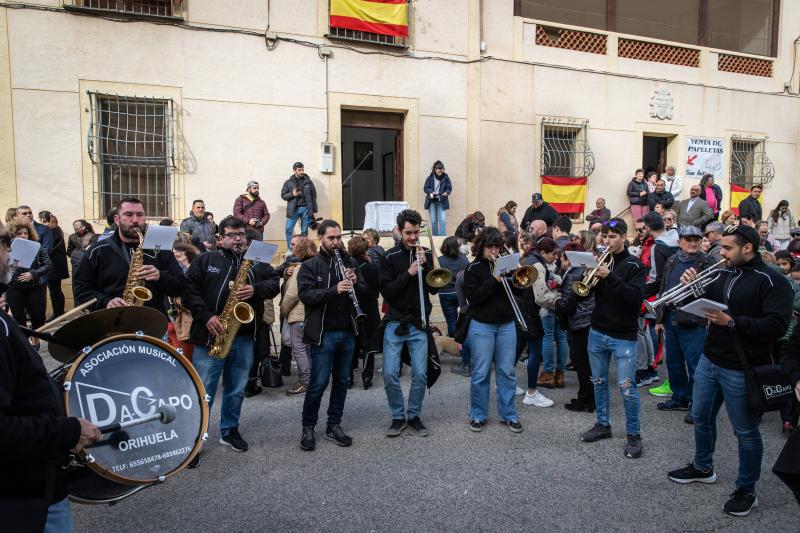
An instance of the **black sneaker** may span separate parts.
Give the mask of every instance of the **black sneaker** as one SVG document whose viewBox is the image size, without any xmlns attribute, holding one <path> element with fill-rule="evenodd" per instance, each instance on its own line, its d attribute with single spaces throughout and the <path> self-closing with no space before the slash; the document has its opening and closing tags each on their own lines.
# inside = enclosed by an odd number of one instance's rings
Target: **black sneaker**
<svg viewBox="0 0 800 533">
<path fill-rule="evenodd" d="M 424 424 L 423 424 L 418 416 L 408 420 L 408 425 L 416 432 L 417 436 L 424 437 L 429 436 L 429 431 Z"/>
<path fill-rule="evenodd" d="M 636 387 L 643 387 L 648 385 L 653 382 L 653 378 L 649 371 L 645 369 L 646 370 L 637 370 L 635 376 Z"/>
<path fill-rule="evenodd" d="M 753 509 L 758 506 L 758 501 L 755 494 L 747 492 L 745 489 L 737 488 L 731 495 L 730 499 L 726 503 L 723 508 L 723 511 L 734 516 L 740 517 L 744 517 L 750 514 Z"/>
<path fill-rule="evenodd" d="M 514 420 L 512 421 L 503 421 L 502 423 L 508 427 L 510 431 L 516 433 L 520 433 L 524 430 L 522 426 L 518 420 Z"/>
<path fill-rule="evenodd" d="M 333 441 L 338 445 L 344 447 L 348 447 L 352 445 L 352 438 L 345 434 L 340 425 L 333 426 L 327 426 L 325 433 L 325 438 Z"/>
<path fill-rule="evenodd" d="M 694 423 L 694 419 L 690 411 L 685 415 L 684 420 L 684 422 L 687 424 L 693 425 Z"/>
<path fill-rule="evenodd" d="M 315 448 L 315 432 L 313 426 L 304 426 L 302 430 L 302 435 L 301 439 L 300 444 L 301 449 L 307 451 L 313 451 Z"/>
<path fill-rule="evenodd" d="M 230 446 L 234 451 L 241 452 L 246 452 L 248 449 L 248 445 L 246 441 L 242 438 L 237 428 L 234 429 L 226 436 L 221 437 L 219 443 Z"/>
<path fill-rule="evenodd" d="M 199 461 L 200 453 L 198 452 L 187 465 L 186 468 L 191 469 L 197 468 L 199 465 Z"/>
<path fill-rule="evenodd" d="M 656 369 L 651 367 L 647 367 L 649 368 L 646 370 L 647 374 L 651 379 L 651 383 L 655 383 L 660 381 L 660 378 Z"/>
<path fill-rule="evenodd" d="M 693 462 L 688 464 L 685 468 L 675 470 L 668 472 L 669 479 L 677 483 L 686 484 L 694 482 L 708 483 L 708 484 L 716 482 L 716 476 L 713 470 L 713 468 L 706 472 L 696 468 L 693 463 Z"/>
<path fill-rule="evenodd" d="M 386 432 L 386 437 L 398 437 L 403 431 L 407 425 L 405 419 L 393 419 L 391 424 L 389 428 Z"/>
<path fill-rule="evenodd" d="M 665 411 L 688 411 L 689 407 L 688 403 L 683 403 L 670 399 L 663 402 L 659 402 L 656 406 L 658 410 Z"/>
<path fill-rule="evenodd" d="M 486 425 L 486 421 L 482 421 L 474 420 L 475 419 L 471 420 L 469 425 L 469 429 L 474 432 L 481 432 Z"/>
<path fill-rule="evenodd" d="M 244 391 L 244 397 L 249 398 L 255 396 L 259 394 L 263 391 L 262 387 L 257 384 L 255 380 L 251 381 L 248 381 Z"/>
<path fill-rule="evenodd" d="M 471 377 L 471 366 L 464 366 L 460 364 L 459 365 L 451 367 L 451 373 L 462 376 L 467 377 Z"/>
<path fill-rule="evenodd" d="M 637 458 L 641 457 L 642 453 L 642 447 L 641 436 L 637 434 L 638 435 L 627 435 L 627 441 L 625 446 L 624 453 L 627 458 Z"/>
<path fill-rule="evenodd" d="M 610 426 L 603 426 L 599 424 L 595 424 L 591 429 L 580 435 L 580 441 L 589 443 L 599 441 L 597 440 L 612 438 L 612 432 Z"/>
</svg>

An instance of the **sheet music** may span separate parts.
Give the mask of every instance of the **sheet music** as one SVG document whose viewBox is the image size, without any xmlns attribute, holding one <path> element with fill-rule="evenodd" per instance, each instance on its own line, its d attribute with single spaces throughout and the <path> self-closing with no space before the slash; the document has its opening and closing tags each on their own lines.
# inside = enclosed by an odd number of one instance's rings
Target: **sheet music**
<svg viewBox="0 0 800 533">
<path fill-rule="evenodd" d="M 144 237 L 143 249 L 159 251 L 166 250 L 172 250 L 178 231 L 178 227 L 149 225 Z"/>
<path fill-rule="evenodd" d="M 11 247 L 8 258 L 9 262 L 9 265 L 15 265 L 15 268 L 30 268 L 41 246 L 38 242 L 20 238 L 16 238 L 12 240 Z"/>
<path fill-rule="evenodd" d="M 245 259 L 247 259 L 255 262 L 270 263 L 276 252 L 277 252 L 278 246 L 273 244 L 255 240 L 251 242 L 245 255 Z"/>
</svg>

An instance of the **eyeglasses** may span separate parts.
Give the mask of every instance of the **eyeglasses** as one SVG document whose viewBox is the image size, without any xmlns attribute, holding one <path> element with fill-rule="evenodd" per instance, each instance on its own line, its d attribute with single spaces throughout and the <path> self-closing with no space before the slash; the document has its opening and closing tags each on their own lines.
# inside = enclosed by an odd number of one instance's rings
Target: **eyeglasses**
<svg viewBox="0 0 800 533">
<path fill-rule="evenodd" d="M 241 239 L 245 238 L 246 234 L 245 232 L 229 232 L 231 233 L 226 233 L 222 236 L 224 237 L 234 239 L 234 240 L 238 238 Z"/>
</svg>

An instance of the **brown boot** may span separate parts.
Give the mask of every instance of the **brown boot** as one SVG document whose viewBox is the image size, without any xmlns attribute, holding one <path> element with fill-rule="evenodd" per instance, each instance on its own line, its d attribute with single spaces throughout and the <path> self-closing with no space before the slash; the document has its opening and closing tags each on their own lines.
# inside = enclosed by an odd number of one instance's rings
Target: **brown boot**
<svg viewBox="0 0 800 533">
<path fill-rule="evenodd" d="M 554 380 L 554 374 L 551 372 L 542 371 L 539 375 L 537 381 L 537 386 L 551 389 L 556 387 Z"/>
<path fill-rule="evenodd" d="M 564 388 L 565 386 L 565 380 L 564 371 L 559 369 L 556 369 L 554 376 L 554 381 L 555 387 L 560 388 Z"/>
</svg>

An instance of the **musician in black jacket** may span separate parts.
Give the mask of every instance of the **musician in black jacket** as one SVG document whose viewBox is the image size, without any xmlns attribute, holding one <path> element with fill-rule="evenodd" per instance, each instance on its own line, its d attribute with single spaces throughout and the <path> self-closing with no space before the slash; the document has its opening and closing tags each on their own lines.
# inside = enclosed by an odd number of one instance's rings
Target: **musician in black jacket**
<svg viewBox="0 0 800 533">
<path fill-rule="evenodd" d="M 595 426 L 581 435 L 582 442 L 593 442 L 611 437 L 609 403 L 609 366 L 612 356 L 616 366 L 616 379 L 625 408 L 627 440 L 624 455 L 629 458 L 641 457 L 642 449 L 640 430 L 640 408 L 639 395 L 635 380 L 636 370 L 638 320 L 643 295 L 646 273 L 643 264 L 628 252 L 625 243 L 627 236 L 627 225 L 622 219 L 613 218 L 603 223 L 602 234 L 606 251 L 611 251 L 612 263 L 605 262 L 597 267 L 595 275 L 599 280 L 594 290 L 595 306 L 592 313 L 588 344 L 588 349 L 595 399 L 597 421 Z"/>
<path fill-rule="evenodd" d="M 476 239 L 472 251 L 475 258 L 464 272 L 464 291 L 469 304 L 470 321 L 468 339 L 472 353 L 470 429 L 476 432 L 481 432 L 487 422 L 488 416 L 491 366 L 494 362 L 497 394 L 498 413 L 501 423 L 517 434 L 523 430 L 518 418 L 514 401 L 516 386 L 515 361 L 516 330 L 514 312 L 508 296 L 498 276 L 494 275 L 494 265 L 503 247 L 503 239 L 497 228 L 487 227 Z"/>
<path fill-rule="evenodd" d="M 182 297 L 182 305 L 192 313 L 193 320 L 191 325 L 189 341 L 195 345 L 192 362 L 199 375 L 210 398 L 208 408 L 212 407 L 219 379 L 223 377 L 223 393 L 220 423 L 220 443 L 231 447 L 238 452 L 248 451 L 248 443 L 241 437 L 238 427 L 244 393 L 254 356 L 254 348 L 259 330 L 256 326 L 262 322 L 265 299 L 276 297 L 279 292 L 279 277 L 270 266 L 265 264 L 251 265 L 245 283 L 236 289 L 236 297 L 253 307 L 255 315 L 253 320 L 239 327 L 227 356 L 221 359 L 210 357 L 209 350 L 217 337 L 225 332 L 225 326 L 220 318 L 230 294 L 229 282 L 235 281 L 242 265 L 246 249 L 246 233 L 244 221 L 229 215 L 221 221 L 218 228 L 217 251 L 202 253 L 194 259 L 186 273 L 186 287 Z M 199 459 L 198 455 L 190 466 L 196 466 Z"/>
<path fill-rule="evenodd" d="M 352 357 L 359 328 L 353 297 L 363 300 L 366 288 L 351 259 L 343 249 L 340 224 L 332 220 L 321 221 L 317 231 L 320 242 L 320 252 L 314 257 L 303 262 L 297 275 L 298 296 L 305 308 L 304 339 L 311 347 L 312 365 L 310 383 L 303 404 L 301 449 L 311 451 L 315 449 L 316 441 L 314 428 L 318 420 L 318 414 L 323 394 L 332 375 L 333 381 L 331 388 L 325 437 L 340 446 L 346 447 L 352 445 L 352 438 L 345 433 L 340 425 L 346 400 L 348 378 L 352 363 Z M 337 250 L 341 259 L 342 269 L 336 257 Z"/>
<path fill-rule="evenodd" d="M 137 198 L 123 198 L 118 204 L 114 220 L 117 228 L 112 235 L 92 245 L 86 252 L 77 271 L 74 276 L 73 291 L 76 303 L 82 304 L 96 297 L 97 301 L 92 307 L 93 310 L 127 306 L 122 297 L 128 276 L 131 257 L 140 243 L 136 231 L 145 233 L 145 214 L 143 204 Z M 183 273 L 171 250 L 162 250 L 157 253 L 152 250 L 143 250 L 143 265 L 136 273 L 138 277 L 152 293 L 152 298 L 145 305 L 166 314 L 165 296 L 181 296 L 185 282 Z"/>
<path fill-rule="evenodd" d="M 3 531 L 18 532 L 72 531 L 72 522 L 66 486 L 66 472 L 61 467 L 68 459 L 69 453 L 76 453 L 102 438 L 98 428 L 86 420 L 64 416 L 65 411 L 59 390 L 48 374 L 40 356 L 31 349 L 26 337 L 12 318 L 0 313 L 0 458 L 0 514 Z M 4 292 L 9 279 L 8 262 L 9 239 L 0 223 L 0 293 Z"/>
<path fill-rule="evenodd" d="M 370 352 L 372 337 L 378 328 L 381 319 L 378 300 L 379 296 L 379 263 L 373 263 L 368 254 L 369 245 L 366 238 L 359 236 L 355 236 L 348 241 L 348 251 L 356 265 L 357 269 L 365 284 L 366 291 L 364 297 L 359 303 L 366 317 L 360 328 L 356 344 L 353 361 L 353 368 L 357 367 L 359 358 L 364 360 L 364 366 L 362 370 L 362 382 L 365 390 L 371 387 L 373 378 L 374 364 L 374 353 Z M 353 374 L 351 369 L 348 386 L 352 386 Z"/>
<path fill-rule="evenodd" d="M 793 291 L 786 276 L 764 264 L 758 251 L 760 238 L 756 230 L 748 226 L 728 226 L 723 232 L 722 253 L 726 268 L 717 280 L 706 287 L 706 298 L 724 304 L 728 309 L 708 311 L 704 315 L 710 321 L 703 352 L 694 374 L 692 413 L 694 419 L 695 449 L 694 459 L 687 467 L 669 472 L 669 479 L 679 483 L 703 482 L 712 484 L 716 479 L 713 466 L 713 457 L 717 435 L 716 418 L 723 402 L 738 442 L 739 462 L 736 488 L 722 510 L 734 516 L 746 516 L 758 503 L 755 487 L 760 476 L 763 446 L 756 413 L 748 407 L 746 378 L 741 356 L 753 367 L 772 363 L 771 353 L 774 342 L 786 333 L 792 316 Z M 683 274 L 681 281 L 688 284 L 698 273 L 691 268 Z"/>
<path fill-rule="evenodd" d="M 430 295 L 438 293 L 438 289 L 427 284 L 424 279 L 432 269 L 432 253 L 418 244 L 422 219 L 418 211 L 404 210 L 397 215 L 397 227 L 401 234 L 401 241 L 387 252 L 380 262 L 380 292 L 389 308 L 384 319 L 385 325 L 383 340 L 383 372 L 384 386 L 393 420 L 385 435 L 397 438 L 408 425 L 420 436 L 426 436 L 430 433 L 419 418 L 427 384 L 428 339 L 427 330 L 422 318 L 424 312 L 426 324 L 432 308 Z M 410 356 L 412 370 L 407 413 L 399 378 L 403 343 L 407 345 Z M 425 302 L 420 302 L 419 283 L 423 284 L 422 297 Z M 418 273 L 422 267 L 422 279 L 420 282 Z"/>
</svg>

